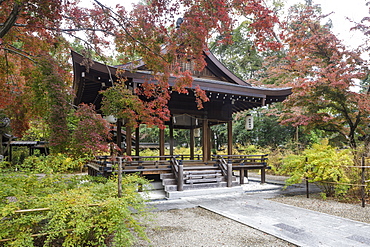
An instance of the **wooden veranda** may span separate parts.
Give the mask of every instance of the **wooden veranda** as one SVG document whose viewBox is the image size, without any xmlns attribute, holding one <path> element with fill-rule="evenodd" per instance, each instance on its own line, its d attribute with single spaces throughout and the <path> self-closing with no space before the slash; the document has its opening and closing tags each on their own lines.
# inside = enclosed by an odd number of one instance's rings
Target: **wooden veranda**
<svg viewBox="0 0 370 247">
<path fill-rule="evenodd" d="M 239 170 L 241 175 L 246 174 L 249 169 L 260 169 L 264 182 L 264 172 L 268 167 L 266 162 L 267 156 L 234 156 L 232 152 L 233 141 L 232 136 L 232 126 L 233 114 L 239 112 L 283 101 L 291 92 L 291 88 L 267 88 L 255 87 L 242 80 L 229 71 L 223 64 L 218 61 L 210 51 L 204 51 L 204 55 L 207 66 L 202 72 L 193 71 L 193 86 L 188 89 L 189 93 L 181 94 L 173 91 L 168 106 L 172 114 L 170 121 L 165 123 L 169 128 L 169 143 L 170 155 L 165 157 L 165 131 L 161 130 L 158 138 L 159 146 L 159 152 L 157 157 L 140 157 L 140 133 L 138 128 L 134 130 L 118 121 L 117 126 L 117 146 L 125 147 L 126 153 L 133 161 L 123 160 L 123 172 L 139 172 L 143 174 L 156 174 L 170 172 L 175 176 L 175 180 L 179 181 L 177 175 L 177 168 L 182 167 L 185 171 L 191 169 L 196 171 L 192 177 L 209 177 L 211 172 L 207 174 L 204 170 L 211 171 L 217 167 L 221 172 L 215 172 L 216 176 L 220 173 L 227 177 L 227 166 L 231 165 L 231 171 Z M 112 86 L 117 79 L 116 74 L 118 67 L 125 72 L 119 74 L 128 79 L 124 82 L 128 88 L 135 88 L 146 82 L 156 83 L 151 71 L 147 70 L 145 64 L 141 63 L 133 68 L 132 65 L 110 66 L 96 62 L 88 69 L 83 65 L 83 57 L 76 52 L 72 52 L 74 75 L 74 89 L 76 93 L 74 104 L 78 105 L 81 103 L 94 104 L 99 114 L 103 96 L 98 92 Z M 211 132 L 210 127 L 219 124 L 226 124 L 228 132 L 227 151 L 227 156 L 212 156 L 211 151 Z M 190 153 L 188 157 L 174 155 L 174 138 L 173 129 L 189 129 L 190 143 Z M 90 175 L 110 173 L 109 163 L 103 159 L 98 159 L 90 164 Z M 203 104 L 204 108 L 199 110 L 196 105 L 194 92 L 196 85 L 204 90 L 210 101 Z M 195 129 L 200 129 L 201 136 L 202 156 L 195 157 Z M 125 129 L 125 142 L 122 144 L 121 129 Z M 175 83 L 175 77 L 170 77 L 169 82 L 171 88 Z M 184 67 L 191 70 L 191 62 Z M 186 181 L 185 177 L 181 180 Z"/>
</svg>

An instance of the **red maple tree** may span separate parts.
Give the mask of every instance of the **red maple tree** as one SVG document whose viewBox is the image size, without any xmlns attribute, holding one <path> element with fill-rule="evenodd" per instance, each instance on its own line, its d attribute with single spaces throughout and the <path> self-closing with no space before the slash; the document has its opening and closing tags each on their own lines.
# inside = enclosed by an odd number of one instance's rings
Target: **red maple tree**
<svg viewBox="0 0 370 247">
<path fill-rule="evenodd" d="M 309 129 L 316 128 L 327 131 L 333 135 L 340 135 L 351 147 L 356 148 L 357 144 L 356 136 L 363 133 L 363 128 L 369 124 L 370 102 L 367 91 L 355 90 L 357 84 L 365 79 L 368 73 L 367 64 L 361 57 L 361 52 L 348 50 L 330 30 L 329 26 L 322 24 L 323 15 L 313 6 L 296 7 L 292 8 L 284 28 L 285 32 L 283 42 L 285 49 L 285 55 L 281 58 L 276 57 L 268 71 L 269 75 L 266 79 L 282 84 L 291 86 L 293 93 L 284 103 L 284 110 L 281 116 L 281 123 L 296 126 L 305 126 Z"/>
</svg>

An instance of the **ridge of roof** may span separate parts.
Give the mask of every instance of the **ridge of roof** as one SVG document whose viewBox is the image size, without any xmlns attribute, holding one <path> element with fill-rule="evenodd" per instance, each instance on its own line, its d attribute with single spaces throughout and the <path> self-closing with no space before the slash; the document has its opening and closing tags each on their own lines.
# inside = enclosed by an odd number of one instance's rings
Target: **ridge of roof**
<svg viewBox="0 0 370 247">
<path fill-rule="evenodd" d="M 214 65 L 218 68 L 228 77 L 237 84 L 242 85 L 247 85 L 251 86 L 252 85 L 248 83 L 243 80 L 237 76 L 231 71 L 222 63 L 219 61 L 209 49 L 203 51 L 205 55 L 209 58 Z"/>
<path fill-rule="evenodd" d="M 209 49 L 204 49 L 203 52 L 206 57 L 216 68 L 228 78 L 228 80 L 234 82 L 235 84 L 242 85 L 247 85 L 251 86 L 251 84 L 246 82 L 237 76 L 222 63 L 219 61 Z M 112 66 L 112 67 L 116 68 L 132 70 L 135 70 L 145 65 L 146 65 L 142 59 L 138 59 L 138 60 L 124 64 Z M 206 61 L 207 63 L 206 67 L 214 74 L 218 74 L 218 72 L 212 71 L 215 69 L 212 69 L 212 65 L 210 64 Z"/>
</svg>

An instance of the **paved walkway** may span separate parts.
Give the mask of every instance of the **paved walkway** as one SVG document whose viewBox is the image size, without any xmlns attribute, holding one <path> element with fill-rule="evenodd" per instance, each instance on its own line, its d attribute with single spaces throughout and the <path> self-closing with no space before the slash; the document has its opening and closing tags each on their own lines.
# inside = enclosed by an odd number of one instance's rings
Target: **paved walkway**
<svg viewBox="0 0 370 247">
<path fill-rule="evenodd" d="M 299 186 L 291 187 L 283 192 L 281 182 L 277 181 L 271 181 L 267 184 L 261 185 L 256 181 L 251 180 L 249 184 L 243 186 L 244 192 L 230 194 L 186 197 L 181 199 L 167 200 L 155 200 L 150 203 L 159 210 L 182 209 L 196 207 L 201 207 L 272 235 L 299 246 L 333 246 L 337 247 L 344 246 L 370 246 L 370 224 L 368 224 L 305 209 L 283 204 L 269 200 L 267 199 L 283 193 L 295 193 L 299 192 L 304 193 L 304 186 Z"/>
</svg>

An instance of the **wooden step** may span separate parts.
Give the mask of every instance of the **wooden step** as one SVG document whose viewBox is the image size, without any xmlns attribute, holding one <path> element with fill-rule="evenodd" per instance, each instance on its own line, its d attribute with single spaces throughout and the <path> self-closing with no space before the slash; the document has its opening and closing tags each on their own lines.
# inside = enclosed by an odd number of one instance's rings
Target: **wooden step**
<svg viewBox="0 0 370 247">
<path fill-rule="evenodd" d="M 222 178 L 217 177 L 215 178 L 207 178 L 193 179 L 195 178 L 191 179 L 185 179 L 185 183 L 188 184 L 205 183 L 217 183 L 221 182 Z"/>
<path fill-rule="evenodd" d="M 210 166 L 185 166 L 183 167 L 184 171 L 187 170 L 219 170 L 219 168 L 218 167 Z"/>
</svg>

